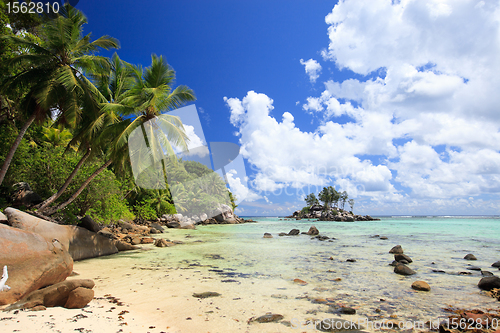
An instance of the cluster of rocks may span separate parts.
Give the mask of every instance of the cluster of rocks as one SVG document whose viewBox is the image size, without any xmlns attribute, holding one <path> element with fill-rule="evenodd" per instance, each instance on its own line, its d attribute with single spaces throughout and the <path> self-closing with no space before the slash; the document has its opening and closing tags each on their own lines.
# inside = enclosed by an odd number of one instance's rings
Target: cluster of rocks
<svg viewBox="0 0 500 333">
<path fill-rule="evenodd" d="M 82 258 L 118 250 L 110 240 L 82 228 L 74 226 L 62 226 L 42 220 L 12 208 L 7 208 L 4 215 L 0 214 L 0 249 L 0 261 L 8 270 L 7 288 L 0 292 L 0 305 L 16 303 L 13 308 L 35 308 L 39 310 L 49 306 L 64 306 L 70 308 L 84 307 L 93 297 L 93 281 L 78 282 L 74 281 L 61 285 L 72 272 L 74 258 Z M 94 241 L 96 246 L 86 250 Z"/>
<path fill-rule="evenodd" d="M 321 241 L 329 240 L 333 240 L 336 238 L 331 238 L 327 236 L 323 235 L 319 235 L 319 231 L 315 226 L 311 226 L 309 230 L 306 232 L 302 232 L 301 233 L 299 229 L 293 229 L 288 232 L 289 233 L 282 232 L 277 235 L 281 237 L 284 236 L 296 236 L 302 234 L 308 235 L 311 236 L 316 236 L 311 239 L 317 239 Z M 264 238 L 273 238 L 272 234 L 268 233 L 264 233 L 263 239 Z"/>
<path fill-rule="evenodd" d="M 313 205 L 308 208 L 307 212 L 300 211 L 296 211 L 291 215 L 284 218 L 287 219 L 293 219 L 297 220 L 304 219 L 317 219 L 320 221 L 332 221 L 343 222 L 366 221 L 370 221 L 379 220 L 381 219 L 373 218 L 368 215 L 364 216 L 360 215 L 356 215 L 352 213 L 339 208 L 329 208 L 326 211 L 322 205 Z"/>
<path fill-rule="evenodd" d="M 407 255 L 405 254 L 401 245 L 395 245 L 389 252 L 389 253 L 394 254 L 394 261 L 389 265 L 394 266 L 394 271 L 396 274 L 405 275 L 413 275 L 417 273 L 409 267 L 407 265 L 413 262 L 411 258 Z"/>
</svg>

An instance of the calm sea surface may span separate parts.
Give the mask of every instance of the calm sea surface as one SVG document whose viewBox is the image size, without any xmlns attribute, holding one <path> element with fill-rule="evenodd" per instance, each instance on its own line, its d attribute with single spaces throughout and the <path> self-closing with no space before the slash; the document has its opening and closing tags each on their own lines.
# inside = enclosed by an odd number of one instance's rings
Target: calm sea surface
<svg viewBox="0 0 500 333">
<path fill-rule="evenodd" d="M 200 226 L 195 230 L 171 230 L 159 237 L 184 240 L 188 244 L 163 249 L 116 255 L 114 260 L 127 260 L 131 265 L 135 261 L 146 264 L 186 268 L 192 267 L 216 276 L 221 279 L 221 286 L 238 290 L 242 298 L 277 298 L 291 309 L 315 298 L 326 298 L 339 306 L 355 307 L 358 315 L 374 319 L 382 317 L 388 318 L 392 315 L 398 319 L 423 320 L 446 316 L 445 308 L 451 306 L 465 308 L 498 308 L 498 302 L 477 288 L 477 284 L 481 278 L 481 272 L 467 269 L 471 264 L 500 276 L 500 271 L 490 265 L 500 259 L 500 217 L 430 217 L 382 217 L 381 221 L 359 222 L 322 222 L 314 220 L 286 220 L 278 218 L 253 218 L 259 222 L 236 225 L 222 225 Z M 408 277 L 395 274 L 390 264 L 393 260 L 393 255 L 387 252 L 398 243 L 402 246 L 405 253 L 414 260 L 409 266 L 418 273 Z M 288 232 L 294 228 L 303 232 L 316 225 L 321 235 L 329 236 L 331 240 L 321 241 L 305 235 L 279 237 L 277 233 Z M 431 287 L 431 292 L 416 292 L 409 287 L 416 280 L 426 281 Z M 298 278 L 309 283 L 298 293 L 293 280 Z M 468 252 L 474 254 L 478 261 L 468 261 L 463 259 Z M 330 311 L 327 305 L 318 305 L 320 311 Z M 262 238 L 265 232 L 272 233 L 273 239 Z M 382 240 L 375 235 L 386 236 L 388 240 Z M 244 289 L 237 283 L 246 281 Z M 445 273 L 432 272 L 439 269 Z M 345 262 L 354 258 L 356 262 Z"/>
</svg>

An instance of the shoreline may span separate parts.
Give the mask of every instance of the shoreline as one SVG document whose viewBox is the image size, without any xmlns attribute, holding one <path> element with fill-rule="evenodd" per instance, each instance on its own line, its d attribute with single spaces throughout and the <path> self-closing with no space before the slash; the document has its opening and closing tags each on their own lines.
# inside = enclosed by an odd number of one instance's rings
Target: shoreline
<svg viewBox="0 0 500 333">
<path fill-rule="evenodd" d="M 341 315 L 329 311 L 328 306 L 334 303 L 336 308 L 341 304 L 363 308 L 365 300 L 355 295 L 356 303 L 345 303 L 342 294 L 354 292 L 343 275 L 333 273 L 320 285 L 309 279 L 307 285 L 294 283 L 293 278 L 304 278 L 299 272 L 281 276 L 223 277 L 216 271 L 231 268 L 234 258 L 228 258 L 221 248 L 208 247 L 210 252 L 204 252 L 210 244 L 210 234 L 222 235 L 227 228 L 247 228 L 242 225 L 201 227 L 197 230 L 174 229 L 155 238 L 169 238 L 175 241 L 183 241 L 183 244 L 168 248 L 158 248 L 151 244 L 141 245 L 142 249 L 74 262 L 74 271 L 80 274 L 68 279 L 82 279 L 89 278 L 95 281 L 95 297 L 88 306 L 79 310 L 69 310 L 61 308 L 52 308 L 39 312 L 21 311 L 16 315 L 3 312 L 0 318 L 15 317 L 1 322 L 9 323 L 8 329 L 18 329 L 22 332 L 31 332 L 32 322 L 43 328 L 40 332 L 74 331 L 89 332 L 102 332 L 100 327 L 111 326 L 104 332 L 149 332 L 153 333 L 168 332 L 318 332 L 308 326 L 304 321 L 337 318 L 355 322 L 367 320 L 364 315 Z M 248 321 L 269 313 L 286 315 L 281 323 L 261 323 Z M 314 260 L 319 266 L 328 263 L 339 265 L 347 258 L 341 255 L 332 262 L 324 254 Z M 308 244 L 309 238 L 277 238 L 273 240 L 262 240 L 262 242 L 280 242 L 285 246 L 301 239 Z M 370 238 L 366 234 L 365 239 L 387 253 L 390 246 L 382 240 Z M 200 299 L 193 297 L 193 293 L 202 293 L 208 291 L 220 293 L 220 297 Z M 396 312 L 398 316 L 392 318 L 387 315 L 386 319 L 395 323 L 406 318 Z M 424 294 L 409 289 L 408 293 L 434 299 L 431 294 Z M 393 280 L 402 285 L 408 284 L 410 280 L 398 277 Z M 327 242 L 318 242 L 316 253 L 321 254 L 321 247 L 329 246 Z M 72 322 L 72 318 L 78 313 L 89 317 Z M 213 253 L 220 253 L 227 260 L 218 260 Z M 45 324 L 49 315 L 53 324 L 51 328 Z M 434 291 L 439 293 L 440 286 L 431 283 Z M 332 282 L 337 277 L 342 277 L 342 283 Z M 477 278 L 464 276 L 456 278 L 468 280 Z M 198 253 L 197 259 L 190 256 L 189 252 Z M 385 303 L 390 303 L 393 296 L 388 296 Z M 296 327 L 285 326 L 285 321 Z M 369 333 L 378 330 L 364 329 Z M 115 300 L 124 304 L 110 303 Z M 381 260 L 385 258 L 391 255 L 385 254 Z M 84 311 L 94 311 L 90 315 Z M 237 253 L 230 253 L 237 257 Z"/>
</svg>

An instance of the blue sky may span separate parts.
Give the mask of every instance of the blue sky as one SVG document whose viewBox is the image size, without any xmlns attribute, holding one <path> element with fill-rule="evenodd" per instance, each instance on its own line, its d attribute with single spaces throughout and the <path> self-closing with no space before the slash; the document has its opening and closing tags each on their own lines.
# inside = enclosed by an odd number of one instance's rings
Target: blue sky
<svg viewBox="0 0 500 333">
<path fill-rule="evenodd" d="M 80 1 L 76 7 L 87 15 L 89 23 L 84 29 L 96 38 L 107 33 L 122 42 L 118 53 L 124 61 L 149 66 L 152 53 L 164 55 L 177 74 L 177 83 L 189 86 L 197 95 L 196 102 L 206 142 L 231 142 L 240 144 L 248 179 L 239 174 L 232 178 L 239 183 L 235 195 L 246 198 L 237 209 L 239 215 L 287 215 L 304 206 L 303 196 L 330 184 L 348 192 L 355 200 L 355 213 L 379 215 L 456 214 L 500 214 L 500 114 L 497 109 L 500 104 L 500 29 L 498 1 L 386 0 L 306 1 L 285 0 L 260 1 L 101 1 Z"/>
</svg>

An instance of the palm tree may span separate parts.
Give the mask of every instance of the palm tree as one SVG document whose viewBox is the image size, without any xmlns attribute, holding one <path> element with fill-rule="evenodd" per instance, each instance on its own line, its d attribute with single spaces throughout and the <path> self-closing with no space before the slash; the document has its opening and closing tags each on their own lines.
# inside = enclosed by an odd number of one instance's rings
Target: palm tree
<svg viewBox="0 0 500 333">
<path fill-rule="evenodd" d="M 107 161 L 89 177 L 73 195 L 66 201 L 48 211 L 48 216 L 64 208 L 74 200 L 97 175 L 113 163 L 118 166 L 123 166 L 131 158 L 127 152 L 129 136 L 137 129 L 141 131 L 148 146 L 147 152 L 152 159 L 155 166 L 160 160 L 165 175 L 165 166 L 163 154 L 174 155 L 172 145 L 187 151 L 188 139 L 181 121 L 178 117 L 170 115 L 162 115 L 162 113 L 179 107 L 187 103 L 195 100 L 194 92 L 186 86 L 179 86 L 173 90 L 175 72 L 167 63 L 162 56 L 152 54 L 152 65 L 143 70 L 141 66 L 129 66 L 134 82 L 129 90 L 122 90 L 122 94 L 116 95 L 110 94 L 114 100 L 101 105 L 104 112 L 108 114 L 127 116 L 136 116 L 135 120 L 126 119 L 107 127 L 100 136 L 99 140 L 107 144 L 100 144 L 107 147 Z M 163 157 L 156 156 L 159 152 Z M 138 153 L 144 154 L 144 149 Z"/>
<path fill-rule="evenodd" d="M 27 53 L 15 57 L 9 61 L 9 66 L 20 66 L 21 70 L 18 74 L 8 77 L 2 84 L 2 93 L 9 95 L 15 94 L 20 87 L 28 87 L 28 93 L 24 96 L 20 106 L 21 110 L 25 112 L 27 118 L 4 161 L 0 171 L 0 184 L 2 183 L 16 150 L 29 126 L 37 119 L 41 120 L 51 117 L 54 110 L 59 110 L 58 120 L 73 127 L 78 123 L 82 110 L 97 109 L 104 98 L 94 85 L 83 74 L 109 67 L 109 61 L 105 58 L 93 54 L 101 48 L 106 49 L 117 48 L 119 44 L 117 40 L 108 36 L 103 36 L 91 42 L 91 34 L 83 36 L 82 29 L 87 20 L 83 13 L 73 8 L 67 3 L 61 8 L 59 17 L 46 21 L 42 26 L 40 32 L 43 43 L 35 43 L 17 36 L 1 36 L 0 40 L 26 49 Z"/>
<path fill-rule="evenodd" d="M 91 156 L 93 151 L 95 156 L 100 150 L 95 146 L 97 139 L 108 126 L 115 124 L 121 121 L 120 116 L 111 111 L 105 112 L 100 107 L 84 114 L 75 132 L 76 133 L 68 146 L 79 144 L 79 152 L 84 154 L 64 183 L 57 192 L 37 206 L 39 212 L 42 213 L 63 194 L 85 161 Z M 130 73 L 127 69 L 127 64 L 120 59 L 116 52 L 111 59 L 111 66 L 106 70 L 96 71 L 90 74 L 99 90 L 107 101 L 114 102 L 125 91 L 130 88 L 132 82 Z M 94 150 L 91 149 L 94 145 Z"/>
</svg>

